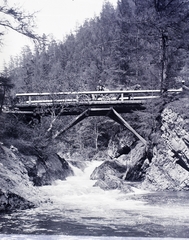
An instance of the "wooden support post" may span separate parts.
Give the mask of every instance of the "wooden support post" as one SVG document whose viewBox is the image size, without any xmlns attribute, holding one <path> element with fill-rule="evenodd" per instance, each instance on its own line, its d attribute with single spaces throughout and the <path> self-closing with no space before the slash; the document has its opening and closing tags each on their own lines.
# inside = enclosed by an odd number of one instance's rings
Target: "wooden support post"
<svg viewBox="0 0 189 240">
<path fill-rule="evenodd" d="M 76 102 L 79 102 L 79 95 L 77 93 L 76 98 Z"/>
<path fill-rule="evenodd" d="M 113 116 L 110 116 L 112 119 L 116 121 L 120 124 L 124 126 L 128 129 L 140 140 L 145 144 L 143 145 L 147 145 L 147 141 L 134 130 L 129 124 L 130 123 L 128 123 L 123 119 L 119 113 L 112 108 L 112 110 Z"/>
<path fill-rule="evenodd" d="M 72 127 L 81 121 L 85 118 L 89 116 L 90 109 L 88 109 L 86 110 L 78 116 L 72 121 L 63 129 L 57 132 L 52 138 L 54 139 L 56 138 Z"/>
</svg>

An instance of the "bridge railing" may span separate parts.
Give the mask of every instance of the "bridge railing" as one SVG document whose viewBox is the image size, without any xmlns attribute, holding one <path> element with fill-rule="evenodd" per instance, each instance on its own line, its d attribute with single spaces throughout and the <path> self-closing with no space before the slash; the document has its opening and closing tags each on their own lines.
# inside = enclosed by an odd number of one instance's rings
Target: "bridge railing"
<svg viewBox="0 0 189 240">
<path fill-rule="evenodd" d="M 17 104 L 23 104 L 32 105 L 43 104 L 62 103 L 66 103 L 73 102 L 77 103 L 82 102 L 97 102 L 101 101 L 108 102 L 112 101 L 121 102 L 135 100 L 144 100 L 156 98 L 160 97 L 161 90 L 157 90 L 116 90 L 114 91 L 97 91 L 69 92 L 65 92 L 43 93 L 20 93 L 16 94 Z M 170 89 L 166 91 L 169 93 L 177 93 L 182 92 L 182 88 L 178 89 Z"/>
</svg>

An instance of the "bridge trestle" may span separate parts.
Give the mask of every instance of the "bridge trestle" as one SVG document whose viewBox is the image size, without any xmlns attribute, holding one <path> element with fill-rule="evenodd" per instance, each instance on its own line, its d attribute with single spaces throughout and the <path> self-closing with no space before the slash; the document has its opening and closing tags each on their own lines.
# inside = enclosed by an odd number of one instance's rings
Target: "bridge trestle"
<svg viewBox="0 0 189 240">
<path fill-rule="evenodd" d="M 123 119 L 121 115 L 113 108 L 89 108 L 86 110 L 75 118 L 75 119 L 64 128 L 58 132 L 53 136 L 53 139 L 55 139 L 72 127 L 84 119 L 90 116 L 107 116 L 109 117 L 121 125 L 125 127 L 129 130 L 145 145 L 147 145 L 147 141 L 134 130 L 127 121 Z"/>
</svg>

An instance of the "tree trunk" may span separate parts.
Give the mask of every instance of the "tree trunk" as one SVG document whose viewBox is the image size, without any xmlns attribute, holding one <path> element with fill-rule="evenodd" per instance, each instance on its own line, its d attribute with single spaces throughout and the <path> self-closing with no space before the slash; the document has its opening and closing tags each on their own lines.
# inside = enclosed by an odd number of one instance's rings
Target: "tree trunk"
<svg viewBox="0 0 189 240">
<path fill-rule="evenodd" d="M 0 115 L 2 113 L 3 103 L 4 105 L 5 93 L 5 87 L 3 87 L 2 91 L 2 95 L 0 97 Z M 1 90 L 0 93 L 1 95 Z"/>
<path fill-rule="evenodd" d="M 167 73 L 167 56 L 168 40 L 168 33 L 163 30 L 161 34 L 162 50 L 162 56 L 161 65 L 162 63 L 161 72 L 161 81 L 160 88 L 162 93 L 166 91 L 168 87 L 167 81 L 166 77 L 167 79 L 166 71 Z"/>
</svg>

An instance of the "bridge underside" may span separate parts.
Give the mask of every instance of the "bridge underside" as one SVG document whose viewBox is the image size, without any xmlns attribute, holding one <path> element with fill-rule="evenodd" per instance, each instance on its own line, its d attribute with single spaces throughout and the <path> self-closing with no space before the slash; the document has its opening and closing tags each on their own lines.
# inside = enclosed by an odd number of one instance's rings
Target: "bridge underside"
<svg viewBox="0 0 189 240">
<path fill-rule="evenodd" d="M 73 115 L 77 115 L 77 117 L 63 129 L 55 134 L 53 137 L 54 139 L 81 121 L 85 118 L 91 116 L 105 116 L 109 117 L 115 121 L 128 129 L 139 139 L 146 145 L 147 144 L 146 140 L 139 135 L 121 116 L 120 113 L 130 113 L 137 110 L 143 110 L 145 109 L 143 101 L 129 100 L 124 102 L 110 101 L 100 101 L 80 102 L 77 104 L 76 102 L 72 103 L 73 102 L 67 103 L 62 103 L 40 104 L 41 105 L 33 104 L 17 104 L 16 108 L 8 113 L 20 114 L 24 114 L 29 117 L 38 117 L 52 115 L 56 116 Z"/>
<path fill-rule="evenodd" d="M 8 111 L 11 113 L 35 115 L 43 115 L 47 116 L 52 114 L 53 110 L 57 116 L 57 114 L 62 115 L 78 115 L 84 112 L 85 110 L 90 109 L 101 109 L 100 111 L 98 110 L 93 110 L 93 116 L 104 116 L 104 114 L 106 114 L 106 109 L 113 108 L 119 113 L 130 113 L 137 110 L 142 110 L 145 108 L 143 104 L 145 103 L 142 101 L 130 100 L 125 102 L 109 101 L 110 102 L 103 101 L 99 102 L 95 101 L 91 102 L 80 102 L 79 104 L 70 102 L 71 103 L 61 104 L 59 103 L 39 105 L 35 104 L 27 105 L 29 104 L 17 104 L 16 108 L 11 111 Z M 103 112 L 103 108 L 104 110 L 105 112 Z"/>
<path fill-rule="evenodd" d="M 87 117 L 92 116 L 105 116 L 109 117 L 121 125 L 125 127 L 131 131 L 134 135 L 146 145 L 147 144 L 146 140 L 135 131 L 121 116 L 115 109 L 111 107 L 112 108 L 89 108 L 83 112 L 78 116 L 70 123 L 63 129 L 55 134 L 53 137 L 54 139 L 56 138 L 75 125 Z"/>
<path fill-rule="evenodd" d="M 35 117 L 39 119 L 43 116 L 55 116 L 55 119 L 57 116 L 72 115 L 77 115 L 75 119 L 65 128 L 60 131 L 54 135 L 54 139 L 55 138 L 85 118 L 91 116 L 107 116 L 120 124 L 124 126 L 134 133 L 145 145 L 146 141 L 121 117 L 120 113 L 130 113 L 137 110 L 145 110 L 145 103 L 149 100 L 158 99 L 163 92 L 160 90 L 119 90 L 111 91 L 99 91 L 77 92 L 69 92 L 47 93 L 20 93 L 16 94 L 15 107 L 11 108 L 7 107 L 4 112 L 11 113 L 19 115 L 25 115 L 27 120 Z M 169 94 L 177 94 L 183 91 L 183 87 L 179 89 L 168 89 L 166 92 L 166 97 L 169 92 Z"/>
</svg>

